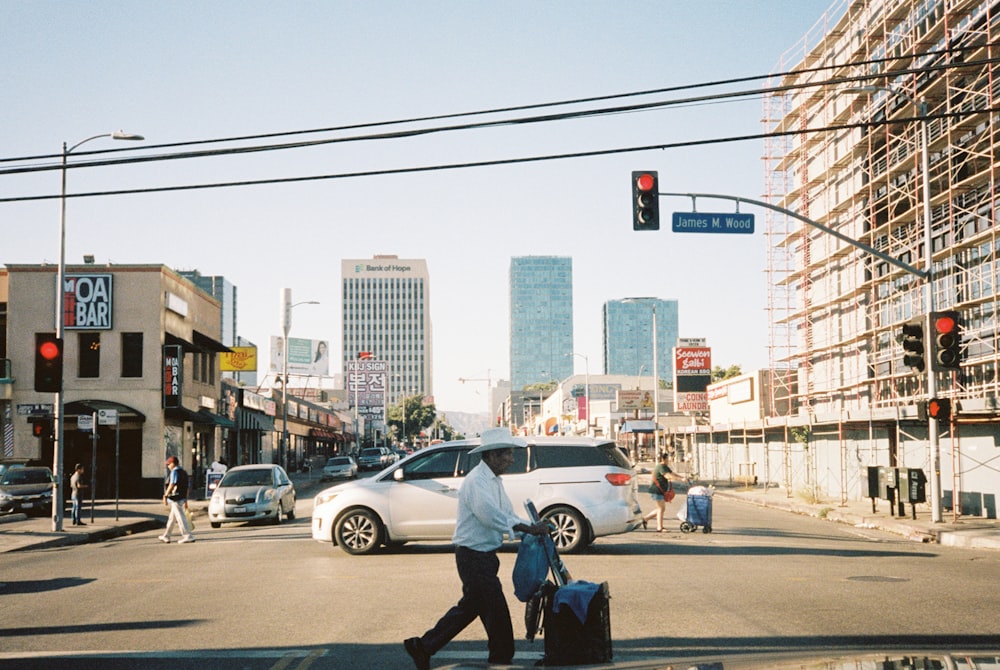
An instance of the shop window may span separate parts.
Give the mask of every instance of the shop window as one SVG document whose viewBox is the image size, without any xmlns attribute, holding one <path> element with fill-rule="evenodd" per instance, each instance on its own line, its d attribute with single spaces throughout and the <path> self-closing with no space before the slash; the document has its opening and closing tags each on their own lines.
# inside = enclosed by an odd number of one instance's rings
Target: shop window
<svg viewBox="0 0 1000 670">
<path fill-rule="evenodd" d="M 127 332 L 121 334 L 121 376 L 135 378 L 143 376 L 143 333 L 139 332 Z"/>
<path fill-rule="evenodd" d="M 78 369 L 78 378 L 96 378 L 100 376 L 100 350 L 101 346 L 100 333 L 78 333 L 79 364 Z"/>
</svg>

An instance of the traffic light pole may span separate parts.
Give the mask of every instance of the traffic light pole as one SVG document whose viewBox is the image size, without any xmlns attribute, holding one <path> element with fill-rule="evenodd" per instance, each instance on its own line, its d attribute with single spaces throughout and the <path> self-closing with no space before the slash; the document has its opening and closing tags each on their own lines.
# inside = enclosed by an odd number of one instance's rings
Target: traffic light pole
<svg viewBox="0 0 1000 670">
<path fill-rule="evenodd" d="M 923 177 L 924 252 L 926 269 L 922 270 L 877 250 L 842 233 L 785 208 L 753 199 L 720 194 L 684 193 L 670 193 L 658 192 L 658 196 L 690 197 L 693 202 L 697 198 L 719 199 L 746 203 L 779 212 L 836 237 L 842 241 L 923 280 L 924 303 L 927 309 L 923 319 L 925 338 L 925 384 L 927 399 L 935 398 L 937 394 L 936 377 L 931 361 L 932 353 L 931 338 L 933 334 L 932 314 L 935 310 L 935 302 L 932 284 L 932 247 L 928 143 L 928 129 L 926 119 L 926 102 L 920 102 L 920 114 L 924 121 L 921 134 L 921 166 Z M 928 416 L 928 439 L 931 463 L 930 486 L 932 522 L 942 522 L 939 423 L 936 417 Z"/>
</svg>

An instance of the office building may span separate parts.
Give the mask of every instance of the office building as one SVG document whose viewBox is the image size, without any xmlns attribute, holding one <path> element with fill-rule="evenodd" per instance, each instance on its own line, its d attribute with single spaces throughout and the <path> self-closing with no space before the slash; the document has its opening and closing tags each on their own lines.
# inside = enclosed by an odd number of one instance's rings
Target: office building
<svg viewBox="0 0 1000 670">
<path fill-rule="evenodd" d="M 657 357 L 655 362 L 660 380 L 671 384 L 673 377 L 673 349 L 677 344 L 679 334 L 678 301 L 652 298 L 640 300 L 613 300 L 605 303 L 602 309 L 604 358 L 604 375 L 615 375 L 652 376 L 654 371 L 653 334 L 653 309 L 655 304 L 656 316 L 656 339 Z"/>
<path fill-rule="evenodd" d="M 342 367 L 346 377 L 349 362 L 357 360 L 362 353 L 389 365 L 386 375 L 388 405 L 396 404 L 401 397 L 421 394 L 428 398 L 433 396 L 432 371 L 432 330 L 430 312 L 429 276 L 426 261 L 422 259 L 402 259 L 395 255 L 377 255 L 370 259 L 342 259 L 343 342 Z"/>
<path fill-rule="evenodd" d="M 542 256 L 512 257 L 510 267 L 510 370 L 512 391 L 518 391 L 531 384 L 563 379 L 573 374 L 573 312 L 572 259 L 568 257 Z"/>
</svg>

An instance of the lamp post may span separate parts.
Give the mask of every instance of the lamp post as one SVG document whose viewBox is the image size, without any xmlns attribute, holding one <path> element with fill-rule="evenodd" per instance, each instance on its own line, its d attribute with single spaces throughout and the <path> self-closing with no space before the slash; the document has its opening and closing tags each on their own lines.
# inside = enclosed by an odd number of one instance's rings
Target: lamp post
<svg viewBox="0 0 1000 670">
<path fill-rule="evenodd" d="M 658 419 L 659 403 L 659 381 L 658 366 L 657 317 L 657 299 L 652 297 L 638 297 L 634 298 L 627 298 L 622 302 L 629 303 L 637 303 L 641 302 L 650 304 L 652 312 L 652 336 L 653 358 L 654 394 L 654 410 L 653 414 L 654 426 L 654 446 L 653 444 L 654 457 L 659 448 L 659 423 Z"/>
<path fill-rule="evenodd" d="M 83 144 L 99 138 L 110 137 L 115 140 L 140 141 L 145 139 L 142 135 L 127 133 L 120 130 L 114 132 L 95 135 L 87 138 L 69 147 L 65 141 L 62 146 L 61 193 L 60 204 L 59 259 L 56 282 L 55 305 L 56 338 L 62 340 L 64 332 L 65 318 L 63 307 L 63 294 L 65 282 L 66 214 L 67 156 Z M 53 424 L 54 429 L 53 472 L 55 479 L 53 501 L 62 501 L 63 497 L 62 471 L 63 467 L 64 441 L 64 384 L 60 375 L 59 391 L 55 394 Z M 52 531 L 62 531 L 63 517 L 63 505 L 54 503 L 52 507 Z"/>
<path fill-rule="evenodd" d="M 870 86 L 847 89 L 843 92 L 869 94 L 881 91 L 896 95 L 916 106 L 921 123 L 920 132 L 920 141 L 922 185 L 923 236 L 925 263 L 923 294 L 926 311 L 923 321 L 926 365 L 925 378 L 927 399 L 935 398 L 937 394 L 936 377 L 930 358 L 930 339 L 933 335 L 932 314 L 936 309 L 933 287 L 933 269 L 932 256 L 933 252 L 929 166 L 929 132 L 928 107 L 925 99 L 918 100 L 905 92 L 891 87 Z M 940 463 L 940 446 L 938 421 L 936 417 L 928 415 L 928 436 L 931 461 L 930 486 L 932 522 L 942 522 Z"/>
<path fill-rule="evenodd" d="M 585 363 L 585 409 L 587 425 L 587 435 L 590 435 L 591 415 L 590 401 L 589 384 L 589 364 L 588 357 L 583 354 L 574 352 L 566 355 L 571 356 L 578 356 L 583 358 Z"/>
<path fill-rule="evenodd" d="M 283 467 L 287 467 L 286 461 L 287 457 L 289 437 L 288 424 L 288 399 L 289 395 L 288 388 L 289 383 L 288 374 L 288 343 L 291 326 L 292 311 L 294 307 L 305 304 L 321 304 L 317 301 L 305 301 L 292 304 L 292 293 L 290 288 L 283 288 L 282 293 L 282 309 L 281 320 L 283 335 L 283 343 L 282 362 L 283 366 L 282 401 L 283 420 L 282 425 L 282 438 L 279 450 L 279 462 Z"/>
</svg>

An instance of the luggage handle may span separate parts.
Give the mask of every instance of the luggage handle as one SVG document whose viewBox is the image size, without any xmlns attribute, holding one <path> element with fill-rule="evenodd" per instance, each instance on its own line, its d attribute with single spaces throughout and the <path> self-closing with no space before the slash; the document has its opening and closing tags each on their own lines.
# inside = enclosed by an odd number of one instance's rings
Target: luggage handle
<svg viewBox="0 0 1000 670">
<path fill-rule="evenodd" d="M 572 579 L 569 573 L 558 554 L 553 545 L 553 551 L 548 556 L 548 560 L 550 568 L 557 586 L 563 586 Z M 532 523 L 536 524 L 542 521 L 533 502 L 529 499 L 524 502 L 525 509 Z"/>
</svg>

